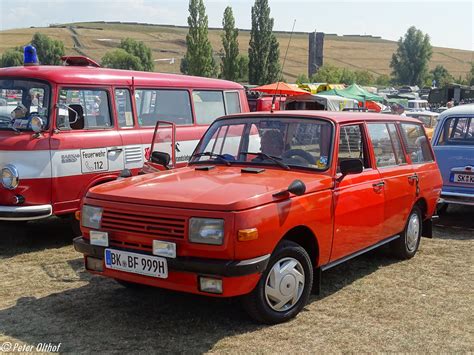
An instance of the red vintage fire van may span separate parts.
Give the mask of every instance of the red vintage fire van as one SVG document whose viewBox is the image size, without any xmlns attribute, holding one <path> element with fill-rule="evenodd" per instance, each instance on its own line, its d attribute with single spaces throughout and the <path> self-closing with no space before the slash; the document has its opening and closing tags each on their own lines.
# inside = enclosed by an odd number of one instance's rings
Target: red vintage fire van
<svg viewBox="0 0 474 355">
<path fill-rule="evenodd" d="M 15 221 L 26 221 L 50 216 L 71 214 L 79 208 L 81 199 L 90 187 L 115 179 L 121 170 L 127 168 L 135 174 L 142 168 L 157 120 L 165 120 L 176 124 L 177 145 L 176 160 L 184 165 L 210 123 L 216 118 L 225 114 L 247 112 L 248 105 L 243 87 L 235 83 L 221 80 L 178 75 L 107 69 L 98 67 L 96 63 L 86 57 L 66 57 L 64 66 L 27 66 L 0 69 L 0 220 Z"/>
<path fill-rule="evenodd" d="M 92 188 L 84 198 L 81 214 L 82 236 L 74 240 L 75 249 L 85 255 L 85 268 L 92 273 L 114 278 L 124 285 L 133 287 L 140 284 L 216 297 L 241 296 L 247 312 L 259 322 L 278 323 L 294 317 L 306 304 L 312 289 L 319 290 L 321 272 L 371 249 L 388 243 L 399 258 L 406 259 L 415 256 L 422 236 L 431 236 L 431 220 L 442 185 L 440 173 L 421 121 L 406 117 L 367 113 L 312 111 L 282 111 L 240 114 L 219 118 L 207 130 L 186 167 L 124 179 Z M 169 153 L 153 151 L 154 158 L 166 165 L 170 159 Z"/>
</svg>

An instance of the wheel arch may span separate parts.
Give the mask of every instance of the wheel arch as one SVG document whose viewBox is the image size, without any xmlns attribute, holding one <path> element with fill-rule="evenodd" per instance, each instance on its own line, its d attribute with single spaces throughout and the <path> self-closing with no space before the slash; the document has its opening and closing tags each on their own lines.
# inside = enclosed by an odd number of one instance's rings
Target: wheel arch
<svg viewBox="0 0 474 355">
<path fill-rule="evenodd" d="M 314 268 L 318 267 L 319 261 L 319 246 L 318 241 L 316 236 L 310 228 L 303 225 L 292 227 L 288 232 L 286 232 L 280 242 L 284 240 L 291 241 L 298 244 L 305 249 L 309 256 Z"/>
</svg>

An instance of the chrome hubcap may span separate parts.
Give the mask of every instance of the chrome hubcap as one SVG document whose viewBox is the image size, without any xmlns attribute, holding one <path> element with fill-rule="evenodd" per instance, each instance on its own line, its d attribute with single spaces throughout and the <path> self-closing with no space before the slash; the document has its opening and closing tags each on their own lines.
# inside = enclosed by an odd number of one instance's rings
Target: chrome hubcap
<svg viewBox="0 0 474 355">
<path fill-rule="evenodd" d="M 267 303 L 273 310 L 281 312 L 286 311 L 293 307 L 299 300 L 303 292 L 305 283 L 305 275 L 303 267 L 299 261 L 291 257 L 287 257 L 275 262 L 266 279 L 265 286 L 265 298 Z"/>
<path fill-rule="evenodd" d="M 410 218 L 408 224 L 406 239 L 406 243 L 407 249 L 411 252 L 415 250 L 419 238 L 420 228 L 420 221 L 418 215 L 415 213 L 410 216 Z"/>
</svg>

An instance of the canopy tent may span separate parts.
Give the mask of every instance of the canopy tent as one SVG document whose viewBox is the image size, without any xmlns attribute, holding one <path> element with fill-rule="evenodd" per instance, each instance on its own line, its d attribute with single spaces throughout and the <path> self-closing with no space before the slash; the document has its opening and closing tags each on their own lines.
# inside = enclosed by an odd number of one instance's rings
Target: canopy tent
<svg viewBox="0 0 474 355">
<path fill-rule="evenodd" d="M 278 83 L 274 83 L 257 87 L 252 89 L 253 91 L 257 91 L 270 94 L 283 95 L 287 95 L 291 96 L 298 95 L 304 95 L 308 94 L 308 92 L 299 88 L 283 82 L 276 82 Z"/>
<path fill-rule="evenodd" d="M 317 94 L 321 92 L 333 89 L 344 89 L 346 85 L 342 84 L 337 84 L 317 83 L 303 83 L 298 85 L 299 88 L 307 91 L 312 94 Z"/>
<path fill-rule="evenodd" d="M 321 92 L 320 95 L 335 96 L 339 96 L 347 98 L 354 99 L 360 102 L 370 101 L 383 102 L 384 99 L 380 96 L 371 93 L 356 84 L 352 84 L 352 85 L 344 89 L 334 89 L 327 91 Z"/>
<path fill-rule="evenodd" d="M 345 108 L 356 108 L 358 103 L 357 100 L 349 99 L 337 96 L 327 96 L 316 94 L 317 95 L 308 94 L 306 95 L 302 95 L 290 97 L 286 98 L 284 109 L 287 110 L 316 110 L 337 111 L 341 111 Z"/>
</svg>

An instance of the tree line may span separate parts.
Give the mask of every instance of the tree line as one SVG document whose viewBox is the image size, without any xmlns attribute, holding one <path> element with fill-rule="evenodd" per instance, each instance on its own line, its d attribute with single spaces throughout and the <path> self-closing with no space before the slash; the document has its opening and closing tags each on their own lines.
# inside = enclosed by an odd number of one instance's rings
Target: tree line
<svg viewBox="0 0 474 355">
<path fill-rule="evenodd" d="M 228 6 L 223 13 L 221 42 L 222 48 L 216 56 L 208 37 L 208 18 L 203 0 L 189 0 L 188 32 L 186 39 L 186 53 L 180 64 L 180 71 L 185 74 L 208 77 L 217 77 L 228 80 L 260 85 L 282 80 L 281 72 L 279 44 L 273 32 L 274 21 L 271 17 L 268 0 L 256 0 L 251 9 L 252 24 L 247 55 L 240 54 L 238 37 L 239 31 L 236 27 L 232 7 Z M 392 85 L 444 86 L 454 82 L 461 84 L 474 85 L 474 62 L 471 63 L 471 71 L 464 77 L 454 78 L 443 65 L 437 65 L 433 70 L 428 71 L 429 62 L 432 56 L 432 49 L 429 36 L 413 26 L 397 41 L 397 48 L 390 61 L 391 76 L 378 74 L 367 70 L 352 70 L 328 64 L 323 65 L 310 79 L 304 74 L 297 76 L 297 82 L 321 82 L 385 86 Z M 110 68 L 149 71 L 155 71 L 151 48 L 142 42 L 129 38 L 121 39 L 118 48 L 105 54 L 101 61 L 101 65 Z M 57 65 L 61 62 L 60 57 L 64 55 L 64 45 L 61 41 L 52 39 L 40 33 L 35 33 L 30 44 L 36 47 L 41 64 Z M 0 67 L 23 65 L 23 47 L 16 47 L 5 52 L 0 59 Z"/>
</svg>

